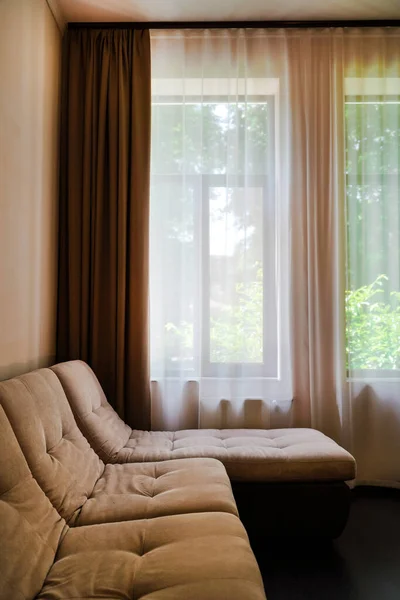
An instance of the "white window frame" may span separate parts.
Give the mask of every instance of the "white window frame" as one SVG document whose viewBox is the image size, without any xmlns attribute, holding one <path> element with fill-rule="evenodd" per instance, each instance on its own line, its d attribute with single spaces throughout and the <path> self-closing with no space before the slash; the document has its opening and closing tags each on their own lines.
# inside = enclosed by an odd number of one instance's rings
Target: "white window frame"
<svg viewBox="0 0 400 600">
<path fill-rule="evenodd" d="M 246 79 L 194 79 L 154 78 L 152 82 L 153 104 L 164 103 L 176 104 L 184 95 L 186 103 L 200 97 L 204 100 L 215 101 L 218 96 L 222 98 L 226 97 L 227 83 L 232 94 L 238 102 L 241 95 L 247 101 L 256 102 L 265 101 L 270 102 L 273 107 L 272 125 L 274 134 L 271 142 L 274 146 L 274 151 L 270 154 L 275 157 L 271 169 L 271 176 L 264 175 L 263 190 L 263 202 L 274 201 L 275 218 L 272 225 L 265 217 L 266 211 L 264 210 L 263 230 L 264 235 L 273 228 L 275 288 L 273 295 L 276 307 L 275 313 L 271 316 L 266 309 L 268 302 L 265 295 L 267 272 L 264 262 L 268 246 L 263 245 L 264 306 L 263 317 L 263 354 L 264 360 L 269 351 L 266 331 L 269 322 L 276 332 L 274 353 L 276 360 L 274 367 L 274 374 L 269 373 L 264 363 L 217 363 L 217 370 L 210 360 L 210 344 L 202 339 L 200 347 L 200 356 L 194 356 L 193 368 L 187 369 L 185 374 L 188 381 L 202 379 L 202 399 L 214 399 L 213 381 L 218 380 L 219 396 L 225 384 L 228 398 L 232 382 L 241 389 L 240 396 L 249 397 L 270 398 L 279 401 L 291 401 L 291 388 L 289 338 L 289 226 L 287 202 L 282 201 L 280 174 L 282 167 L 279 152 L 279 79 L 274 78 Z M 185 179 L 202 177 L 203 208 L 208 205 L 207 191 L 222 175 L 209 174 L 199 175 L 185 175 Z M 202 290 L 199 322 L 206 318 L 210 325 L 209 314 L 203 314 L 209 304 L 208 286 L 204 285 L 208 272 L 202 264 Z M 209 262 L 209 244 L 208 240 L 203 240 L 201 247 L 202 261 Z M 182 369 L 165 373 L 168 379 L 182 379 Z M 194 332 L 194 348 L 199 347 L 199 334 L 195 323 Z M 203 227 L 209 223 L 209 210 L 207 215 L 201 215 Z M 258 176 L 246 176 L 246 181 Z M 160 177 L 175 177 L 172 175 L 160 175 Z M 206 329 L 210 332 L 210 326 Z"/>
</svg>

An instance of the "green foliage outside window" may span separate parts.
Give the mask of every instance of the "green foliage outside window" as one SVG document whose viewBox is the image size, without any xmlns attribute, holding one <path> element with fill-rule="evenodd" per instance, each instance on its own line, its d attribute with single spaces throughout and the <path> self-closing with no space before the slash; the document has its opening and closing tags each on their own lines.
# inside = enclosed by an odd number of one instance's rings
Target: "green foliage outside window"
<svg viewBox="0 0 400 600">
<path fill-rule="evenodd" d="M 384 286 L 387 281 L 386 275 L 380 275 L 372 284 L 363 286 L 355 290 L 347 291 L 345 297 L 347 366 L 348 370 L 361 369 L 400 369 L 400 292 L 391 292 L 389 301 L 385 300 Z M 248 362 L 262 362 L 262 303 L 263 299 L 262 284 L 262 273 L 260 269 L 256 282 L 246 288 L 242 285 L 238 286 L 239 302 L 233 307 L 227 307 L 225 313 L 220 319 L 211 321 L 210 329 L 211 357 L 212 362 L 225 363 L 243 361 L 244 350 Z M 169 322 L 166 327 L 166 333 L 172 353 L 174 347 L 189 360 L 192 354 L 193 342 L 193 327 L 190 323 L 182 322 L 179 327 Z"/>
<path fill-rule="evenodd" d="M 388 278 L 382 274 L 371 284 L 346 292 L 346 337 L 348 369 L 400 369 L 400 292 L 391 292 L 387 301 L 384 288 Z"/>
<path fill-rule="evenodd" d="M 263 286 L 262 269 L 257 269 L 257 280 L 246 285 L 242 283 L 236 285 L 236 294 L 237 300 L 234 306 L 227 306 L 219 319 L 211 319 L 210 328 L 210 354 L 211 362 L 224 363 L 261 363 L 263 359 Z"/>
<path fill-rule="evenodd" d="M 399 208 L 400 174 L 400 102 L 398 97 L 373 96 L 353 97 L 348 96 L 345 107 L 346 127 L 346 181 L 347 203 L 347 272 L 348 290 L 345 295 L 346 309 L 346 335 L 347 367 L 349 371 L 370 369 L 375 370 L 400 369 L 400 302 L 398 262 L 400 230 Z M 390 271 L 390 279 L 386 274 Z"/>
</svg>

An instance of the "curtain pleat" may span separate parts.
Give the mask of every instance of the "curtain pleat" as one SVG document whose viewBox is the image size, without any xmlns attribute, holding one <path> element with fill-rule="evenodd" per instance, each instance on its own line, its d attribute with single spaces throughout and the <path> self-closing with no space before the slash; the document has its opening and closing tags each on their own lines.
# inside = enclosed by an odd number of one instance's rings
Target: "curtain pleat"
<svg viewBox="0 0 400 600">
<path fill-rule="evenodd" d="M 148 30 L 113 29 L 68 30 L 65 41 L 62 122 L 58 327 L 57 360 L 84 359 L 94 369 L 110 400 L 124 419 L 136 428 L 148 428 L 150 415 L 148 349 L 148 255 L 150 143 L 150 43 Z"/>
<path fill-rule="evenodd" d="M 288 37 L 288 60 L 292 132 L 291 145 L 291 306 L 292 356 L 294 395 L 292 422 L 297 426 L 314 427 L 341 441 L 343 400 L 340 385 L 345 377 L 344 366 L 341 362 L 341 351 L 343 320 L 344 289 L 338 285 L 337 275 L 345 270 L 345 253 L 340 252 L 336 237 L 344 209 L 344 152 L 342 147 L 343 133 L 343 75 L 341 70 L 342 32 L 318 31 Z"/>
</svg>

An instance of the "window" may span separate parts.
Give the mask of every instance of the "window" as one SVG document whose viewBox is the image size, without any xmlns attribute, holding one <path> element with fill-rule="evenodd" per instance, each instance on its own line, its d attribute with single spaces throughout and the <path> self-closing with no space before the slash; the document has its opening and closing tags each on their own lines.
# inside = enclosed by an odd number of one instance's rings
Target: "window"
<svg viewBox="0 0 400 600">
<path fill-rule="evenodd" d="M 384 91 L 380 79 L 348 79 L 345 110 L 346 122 L 346 181 L 347 203 L 347 274 L 346 315 L 347 358 L 349 371 L 366 370 L 395 373 L 400 367 L 400 158 L 400 88 L 398 79 L 389 80 Z"/>
<path fill-rule="evenodd" d="M 285 284 L 280 274 L 283 241 L 280 235 L 280 212 L 276 202 L 276 80 L 242 81 L 225 79 L 226 93 L 221 93 L 221 80 L 185 80 L 184 96 L 181 81 L 153 81 L 151 220 L 151 351 L 152 377 L 220 378 L 279 379 L 282 348 L 281 314 L 287 302 L 278 303 Z"/>
</svg>

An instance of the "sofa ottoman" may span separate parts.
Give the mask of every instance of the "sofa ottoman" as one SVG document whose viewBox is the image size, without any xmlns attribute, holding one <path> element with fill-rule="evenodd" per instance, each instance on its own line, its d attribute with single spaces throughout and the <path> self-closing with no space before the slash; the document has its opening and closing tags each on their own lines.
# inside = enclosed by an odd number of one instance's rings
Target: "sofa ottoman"
<svg viewBox="0 0 400 600">
<path fill-rule="evenodd" d="M 133 430 L 123 422 L 108 402 L 96 376 L 88 365 L 81 361 L 69 361 L 52 367 L 63 387 L 79 427 L 101 459 L 108 464 L 121 464 L 194 458 L 212 458 L 220 460 L 224 465 L 230 478 L 241 518 L 249 531 L 264 535 L 300 535 L 336 537 L 340 534 L 347 520 L 350 502 L 350 491 L 345 482 L 355 477 L 355 461 L 352 455 L 328 437 L 316 430 L 294 428 L 270 430 L 249 429 L 227 430 L 185 430 L 173 432 L 157 432 Z"/>
</svg>

